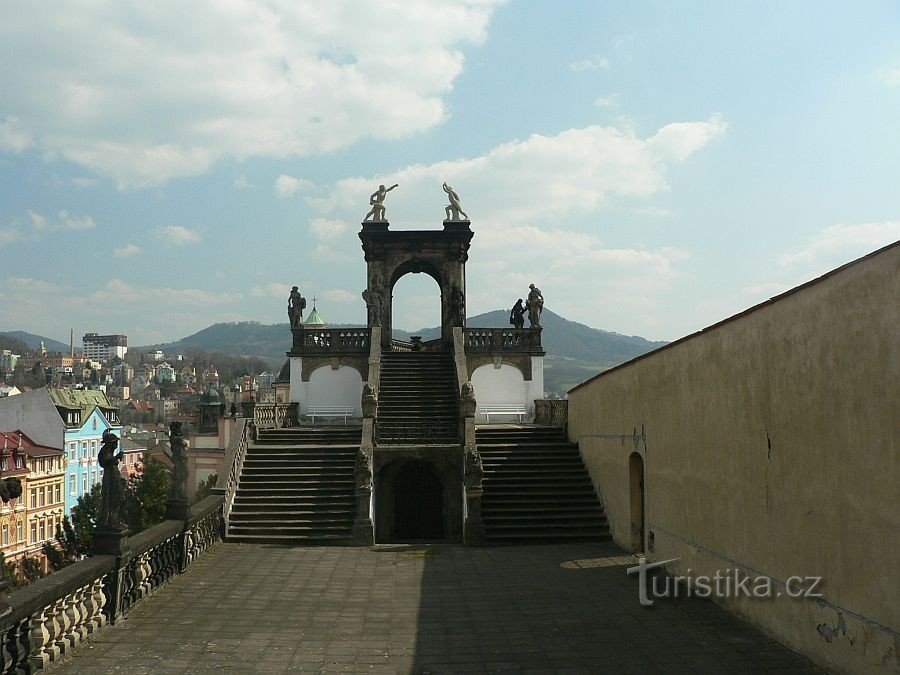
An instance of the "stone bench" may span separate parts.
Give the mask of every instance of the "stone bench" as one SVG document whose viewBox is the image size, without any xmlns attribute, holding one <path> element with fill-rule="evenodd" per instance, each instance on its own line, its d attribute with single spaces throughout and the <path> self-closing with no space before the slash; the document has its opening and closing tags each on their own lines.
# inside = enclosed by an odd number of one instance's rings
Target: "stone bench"
<svg viewBox="0 0 900 675">
<path fill-rule="evenodd" d="M 490 423 L 490 415 L 517 415 L 519 423 L 524 421 L 524 416 L 528 413 L 524 404 L 486 404 L 480 406 L 480 414 L 484 415 L 488 423 Z"/>
</svg>

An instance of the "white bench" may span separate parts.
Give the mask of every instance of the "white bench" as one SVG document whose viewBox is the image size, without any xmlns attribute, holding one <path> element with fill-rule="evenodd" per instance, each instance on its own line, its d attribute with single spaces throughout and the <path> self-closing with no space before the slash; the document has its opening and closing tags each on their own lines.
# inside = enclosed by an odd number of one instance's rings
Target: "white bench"
<svg viewBox="0 0 900 675">
<path fill-rule="evenodd" d="M 353 407 L 341 406 L 315 406 L 308 409 L 307 414 L 311 419 L 314 424 L 316 417 L 331 418 L 343 418 L 345 424 L 347 423 L 347 419 L 354 414 L 355 410 Z"/>
<path fill-rule="evenodd" d="M 524 421 L 524 416 L 528 413 L 524 404 L 486 404 L 480 406 L 480 413 L 485 416 L 488 423 L 490 423 L 490 415 L 516 415 L 520 422 Z"/>
</svg>

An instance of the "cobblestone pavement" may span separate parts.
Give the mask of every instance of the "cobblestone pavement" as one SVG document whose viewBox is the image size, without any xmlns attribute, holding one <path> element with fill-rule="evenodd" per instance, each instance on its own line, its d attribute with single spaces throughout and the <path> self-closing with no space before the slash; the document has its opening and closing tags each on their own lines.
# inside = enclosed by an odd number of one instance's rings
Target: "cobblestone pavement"
<svg viewBox="0 0 900 675">
<path fill-rule="evenodd" d="M 51 673 L 271 673 L 294 672 L 405 673 L 705 673 L 821 673 L 801 657 L 706 600 L 671 599 L 647 608 L 638 605 L 636 577 L 627 577 L 624 566 L 634 560 L 610 544 L 475 548 L 451 546 L 381 546 L 374 548 L 299 548 L 225 543 L 215 547 L 188 570 L 133 609 L 127 619 L 102 632 L 53 669 Z"/>
</svg>

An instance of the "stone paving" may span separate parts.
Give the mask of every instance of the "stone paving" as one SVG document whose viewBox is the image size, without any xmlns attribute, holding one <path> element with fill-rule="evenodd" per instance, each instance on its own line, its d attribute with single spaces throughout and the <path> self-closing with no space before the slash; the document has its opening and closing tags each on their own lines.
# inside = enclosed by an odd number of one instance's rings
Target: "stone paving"
<svg viewBox="0 0 900 675">
<path fill-rule="evenodd" d="M 374 548 L 309 548 L 225 543 L 216 546 L 185 573 L 136 606 L 125 619 L 81 647 L 73 656 L 50 668 L 52 673 L 259 673 L 314 672 L 451 674 L 474 673 L 821 673 L 806 660 L 706 600 L 671 599 L 646 609 L 638 604 L 636 577 L 627 577 L 624 566 L 634 561 L 611 544 L 470 548 L 454 546 L 381 546 Z"/>
</svg>

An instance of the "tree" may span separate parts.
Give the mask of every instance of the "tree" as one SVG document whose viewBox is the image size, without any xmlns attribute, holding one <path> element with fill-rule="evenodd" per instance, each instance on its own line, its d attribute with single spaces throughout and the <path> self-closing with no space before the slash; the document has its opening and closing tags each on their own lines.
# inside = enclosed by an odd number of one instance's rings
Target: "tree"
<svg viewBox="0 0 900 675">
<path fill-rule="evenodd" d="M 7 561 L 3 552 L 0 552 L 0 581 L 8 582 L 13 586 L 20 586 L 23 584 L 22 579 L 18 576 L 15 562 Z"/>
<path fill-rule="evenodd" d="M 143 458 L 143 468 L 141 473 L 129 479 L 126 491 L 126 513 L 131 534 L 135 534 L 164 520 L 166 512 L 171 483 L 171 475 L 169 469 L 160 461 L 152 457 L 146 451 Z"/>
<path fill-rule="evenodd" d="M 26 583 L 31 583 L 43 577 L 44 575 L 39 562 L 34 558 L 30 557 L 26 557 L 21 560 L 20 568 L 22 576 Z"/>
<path fill-rule="evenodd" d="M 68 516 L 64 516 L 61 526 L 57 528 L 55 535 L 56 545 L 46 541 L 41 548 L 53 571 L 57 571 L 89 554 L 92 546 L 92 533 L 93 523 L 96 519 L 96 511 L 89 513 L 96 506 L 92 493 L 98 489 L 97 485 L 87 499 L 80 498 L 78 504 L 73 510 L 73 516 L 79 519 L 80 525 L 76 530 Z"/>
<path fill-rule="evenodd" d="M 191 504 L 195 504 L 210 496 L 218 480 L 218 474 L 211 474 L 207 479 L 199 484 L 192 500 L 191 499 Z"/>
</svg>

